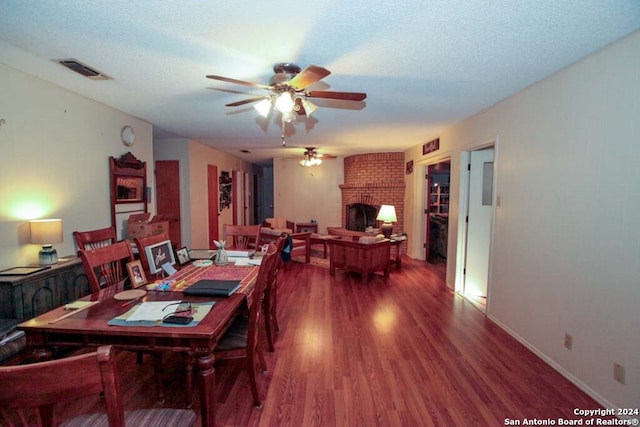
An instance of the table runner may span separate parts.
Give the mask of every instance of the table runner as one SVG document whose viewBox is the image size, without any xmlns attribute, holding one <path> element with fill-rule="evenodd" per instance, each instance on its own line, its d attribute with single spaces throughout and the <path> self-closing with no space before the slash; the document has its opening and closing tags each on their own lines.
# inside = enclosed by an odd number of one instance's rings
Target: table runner
<svg viewBox="0 0 640 427">
<path fill-rule="evenodd" d="M 203 267 L 196 267 L 192 265 L 188 265 L 177 272 L 168 279 L 147 285 L 147 290 L 158 291 L 169 291 L 180 292 L 201 279 L 226 280 L 241 280 L 241 286 L 236 292 L 249 294 L 253 288 L 259 269 L 257 266 L 242 266 L 228 265 L 220 266 L 214 265 Z M 166 289 L 160 285 L 164 283 L 169 285 Z"/>
</svg>

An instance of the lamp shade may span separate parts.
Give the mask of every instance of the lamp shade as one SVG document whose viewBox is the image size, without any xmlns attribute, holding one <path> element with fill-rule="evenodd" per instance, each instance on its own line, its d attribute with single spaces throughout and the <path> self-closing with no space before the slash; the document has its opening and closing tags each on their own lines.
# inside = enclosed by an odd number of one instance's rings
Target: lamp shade
<svg viewBox="0 0 640 427">
<path fill-rule="evenodd" d="M 382 205 L 379 211 L 376 219 L 380 221 L 387 222 L 385 223 L 397 222 L 396 212 L 394 206 L 390 205 Z"/>
<path fill-rule="evenodd" d="M 43 245 L 55 243 L 63 241 L 62 219 L 44 219 L 42 220 L 33 220 L 29 221 L 30 225 L 31 243 Z"/>
</svg>

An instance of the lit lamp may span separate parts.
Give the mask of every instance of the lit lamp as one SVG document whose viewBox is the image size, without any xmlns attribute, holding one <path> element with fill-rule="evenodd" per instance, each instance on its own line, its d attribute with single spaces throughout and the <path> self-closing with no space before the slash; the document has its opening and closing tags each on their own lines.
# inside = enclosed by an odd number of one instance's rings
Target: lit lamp
<svg viewBox="0 0 640 427">
<path fill-rule="evenodd" d="M 35 244 L 41 244 L 42 248 L 39 252 L 39 263 L 43 265 L 48 265 L 57 263 L 58 259 L 56 248 L 53 248 L 53 243 L 63 242 L 62 219 L 45 219 L 43 220 L 33 220 L 29 221 L 30 225 L 31 242 Z"/>
<path fill-rule="evenodd" d="M 397 222 L 396 212 L 394 206 L 390 205 L 381 205 L 380 209 L 376 218 L 379 221 L 383 221 L 382 230 L 383 235 L 388 239 L 391 235 L 393 227 L 392 222 Z"/>
</svg>

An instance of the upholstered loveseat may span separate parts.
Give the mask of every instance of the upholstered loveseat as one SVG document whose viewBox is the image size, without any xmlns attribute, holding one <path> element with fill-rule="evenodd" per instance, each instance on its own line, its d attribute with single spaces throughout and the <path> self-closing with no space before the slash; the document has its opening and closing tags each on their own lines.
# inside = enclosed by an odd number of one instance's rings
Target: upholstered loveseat
<svg viewBox="0 0 640 427">
<path fill-rule="evenodd" d="M 334 277 L 336 268 L 343 269 L 348 272 L 356 272 L 361 274 L 362 278 L 362 283 L 368 283 L 370 274 L 379 271 L 383 272 L 384 277 L 388 277 L 389 273 L 390 257 L 390 241 L 387 239 L 381 239 L 374 237 L 365 236 L 359 238 L 359 241 L 354 241 L 339 239 L 328 240 L 330 248 L 330 274 Z"/>
</svg>

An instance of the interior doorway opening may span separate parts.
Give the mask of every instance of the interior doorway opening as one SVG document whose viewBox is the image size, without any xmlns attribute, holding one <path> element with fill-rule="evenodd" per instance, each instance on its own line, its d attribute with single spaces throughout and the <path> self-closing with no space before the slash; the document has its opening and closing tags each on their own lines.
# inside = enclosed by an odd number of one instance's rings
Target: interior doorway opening
<svg viewBox="0 0 640 427">
<path fill-rule="evenodd" d="M 441 162 L 427 166 L 427 198 L 426 219 L 425 260 L 435 266 L 441 266 L 446 270 L 447 250 L 448 246 L 449 208 L 450 180 L 450 160 L 446 160 Z"/>
</svg>

